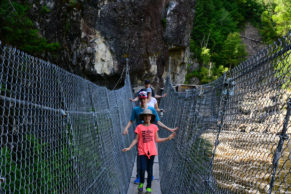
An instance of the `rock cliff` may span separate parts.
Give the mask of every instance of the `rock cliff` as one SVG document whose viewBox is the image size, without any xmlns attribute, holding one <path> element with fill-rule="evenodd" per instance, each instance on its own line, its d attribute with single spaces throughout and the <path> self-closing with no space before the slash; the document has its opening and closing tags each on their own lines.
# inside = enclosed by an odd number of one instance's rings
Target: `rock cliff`
<svg viewBox="0 0 291 194">
<path fill-rule="evenodd" d="M 55 63 L 72 72 L 78 74 L 99 84 L 103 84 L 112 88 L 121 75 L 126 62 L 125 58 L 128 58 L 129 65 L 132 82 L 134 86 L 142 84 L 144 79 L 152 79 L 156 86 L 163 85 L 164 79 L 169 69 L 174 82 L 180 83 L 184 81 L 189 55 L 189 41 L 194 15 L 195 0 L 87 0 L 61 0 L 63 1 L 50 0 L 42 1 L 30 0 L 32 7 L 30 14 L 40 32 L 48 41 L 59 42 L 62 47 L 61 51 L 57 57 Z"/>
</svg>

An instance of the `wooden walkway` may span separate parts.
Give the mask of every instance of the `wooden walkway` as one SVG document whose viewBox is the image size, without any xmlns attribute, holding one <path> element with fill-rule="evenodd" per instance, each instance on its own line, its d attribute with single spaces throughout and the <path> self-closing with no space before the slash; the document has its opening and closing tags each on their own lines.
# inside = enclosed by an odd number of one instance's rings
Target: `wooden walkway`
<svg viewBox="0 0 291 194">
<path fill-rule="evenodd" d="M 153 168 L 153 172 L 154 180 L 152 182 L 152 194 L 161 194 L 160 186 L 159 171 L 159 167 L 158 156 L 156 156 L 154 162 Z M 133 183 L 136 177 L 136 159 L 135 162 L 134 167 L 133 169 L 131 178 L 127 194 L 138 194 L 138 190 L 137 189 L 138 185 Z M 144 190 L 143 194 L 144 192 L 145 194 L 146 181 L 145 179 Z M 145 173 L 145 177 L 147 177 L 147 173 Z"/>
</svg>

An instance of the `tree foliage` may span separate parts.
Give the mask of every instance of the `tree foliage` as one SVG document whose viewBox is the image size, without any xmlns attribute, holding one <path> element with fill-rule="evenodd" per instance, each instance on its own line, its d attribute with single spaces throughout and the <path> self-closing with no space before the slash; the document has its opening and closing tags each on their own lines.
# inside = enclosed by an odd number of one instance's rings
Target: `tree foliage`
<svg viewBox="0 0 291 194">
<path fill-rule="evenodd" d="M 199 70 L 187 73 L 186 78 L 186 82 L 193 77 L 198 77 L 201 83 L 206 83 L 211 81 L 223 74 L 224 71 L 237 65 L 246 59 L 247 54 L 244 45 L 241 40 L 240 33 L 246 22 L 250 22 L 259 29 L 264 41 L 267 43 L 271 43 L 279 37 L 284 35 L 291 30 L 291 1 L 273 0 L 236 0 L 232 1 L 226 0 L 210 0 L 206 1 L 202 0 L 196 0 L 196 12 L 190 43 L 190 50 L 194 58 L 198 59 L 200 66 Z"/>
<path fill-rule="evenodd" d="M 281 36 L 285 35 L 291 28 L 291 1 L 274 0 L 276 1 L 274 1 L 276 5 L 274 12 L 276 13 L 272 16 L 272 18 L 276 25 L 275 27 L 276 29 L 276 33 Z"/>
<path fill-rule="evenodd" d="M 225 66 L 230 68 L 235 66 L 239 64 L 240 62 L 244 60 L 246 55 L 247 55 L 245 48 L 241 40 L 239 32 L 229 33 L 224 43 L 224 48 L 223 46 L 221 54 L 220 57 L 222 62 L 223 60 Z"/>
<path fill-rule="evenodd" d="M 28 13 L 30 6 L 25 0 L 22 4 L 15 1 L 10 0 L 0 0 L 0 34 L 1 40 L 8 44 L 12 45 L 22 50 L 34 55 L 38 56 L 43 53 L 50 52 L 54 53 L 60 48 L 60 44 L 56 42 L 57 43 L 48 43 L 47 40 L 39 35 L 39 31 L 36 27 L 32 20 L 28 17 Z"/>
</svg>

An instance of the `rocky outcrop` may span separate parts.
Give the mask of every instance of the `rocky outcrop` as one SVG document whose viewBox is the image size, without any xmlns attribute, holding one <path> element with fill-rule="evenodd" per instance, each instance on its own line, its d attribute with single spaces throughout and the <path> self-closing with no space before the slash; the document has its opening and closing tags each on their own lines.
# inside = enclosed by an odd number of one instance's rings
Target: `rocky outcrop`
<svg viewBox="0 0 291 194">
<path fill-rule="evenodd" d="M 167 79 L 166 78 L 169 73 L 171 75 L 171 79 L 174 84 L 177 84 L 184 83 L 186 74 L 187 72 L 187 64 L 189 64 L 190 56 L 190 52 L 189 48 L 174 47 L 174 48 L 169 49 L 169 59 L 168 66 L 166 71 L 164 71 L 163 78 L 163 79 Z"/>
<path fill-rule="evenodd" d="M 106 41 L 97 30 L 86 25 L 86 24 L 83 19 L 82 21 L 81 19 L 81 30 L 82 32 L 81 39 L 83 39 L 87 37 L 90 37 L 90 46 L 87 47 L 87 53 L 95 55 L 93 59 L 94 60 L 85 60 L 85 65 L 88 66 L 93 65 L 93 67 L 92 71 L 95 72 L 100 75 L 111 75 L 117 72 L 118 71 L 118 67 L 117 62 L 114 58 L 114 55 Z M 91 33 L 87 33 L 89 29 Z M 89 63 L 91 62 L 92 64 Z"/>
<path fill-rule="evenodd" d="M 245 26 L 244 30 L 241 33 L 241 37 L 246 49 L 247 53 L 248 53 L 247 58 L 248 58 L 254 55 L 259 51 L 265 47 L 265 46 L 262 41 L 262 38 L 260 34 L 258 29 L 254 27 L 251 23 L 247 23 Z"/>
<path fill-rule="evenodd" d="M 144 79 L 152 79 L 155 85 L 163 85 L 166 72 L 169 66 L 172 68 L 173 81 L 179 83 L 184 82 L 188 53 L 189 40 L 194 16 L 194 6 L 195 0 L 122 0 L 94 0 L 90 1 L 78 0 L 56 1 L 57 0 L 41 1 L 31 0 L 32 5 L 31 15 L 40 31 L 41 35 L 45 37 L 50 41 L 57 41 L 61 43 L 62 49 L 58 57 L 47 56 L 55 63 L 72 72 L 87 78 L 92 81 L 112 87 L 119 78 L 125 66 L 127 56 L 133 85 L 137 85 L 142 84 Z M 47 11 L 43 12 L 44 7 Z"/>
</svg>

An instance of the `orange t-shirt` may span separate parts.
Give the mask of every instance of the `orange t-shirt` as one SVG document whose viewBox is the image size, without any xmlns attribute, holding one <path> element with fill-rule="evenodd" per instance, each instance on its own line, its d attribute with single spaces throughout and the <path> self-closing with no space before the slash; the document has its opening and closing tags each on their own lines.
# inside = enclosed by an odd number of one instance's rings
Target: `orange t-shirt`
<svg viewBox="0 0 291 194">
<path fill-rule="evenodd" d="M 150 126 L 145 126 L 142 124 L 141 124 L 137 126 L 135 130 L 135 133 L 139 135 L 138 144 L 138 151 L 139 155 L 145 155 L 149 158 L 151 157 L 149 156 L 157 155 L 157 149 L 155 143 L 155 136 L 158 130 L 158 127 L 154 124 L 148 125 Z"/>
</svg>

